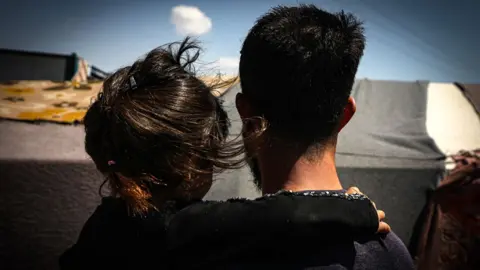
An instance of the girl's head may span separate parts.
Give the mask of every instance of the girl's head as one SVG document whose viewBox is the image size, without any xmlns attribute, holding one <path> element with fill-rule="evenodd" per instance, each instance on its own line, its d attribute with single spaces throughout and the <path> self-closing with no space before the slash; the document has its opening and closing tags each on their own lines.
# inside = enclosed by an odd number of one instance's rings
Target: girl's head
<svg viewBox="0 0 480 270">
<path fill-rule="evenodd" d="M 227 147 L 226 142 L 229 124 L 227 116 L 218 100 L 212 93 L 212 88 L 195 76 L 193 64 L 199 56 L 199 46 L 187 38 L 183 42 L 169 44 L 153 50 L 147 54 L 145 58 L 117 71 L 106 79 L 103 85 L 103 89 L 89 109 L 84 119 L 86 135 L 85 142 L 86 152 L 90 155 L 99 171 L 105 175 L 113 193 L 125 199 L 132 210 L 137 213 L 146 211 L 153 206 L 153 200 L 183 199 L 187 200 L 203 197 L 211 186 L 212 174 L 215 170 L 236 166 L 232 159 L 242 153 L 239 147 Z"/>
</svg>

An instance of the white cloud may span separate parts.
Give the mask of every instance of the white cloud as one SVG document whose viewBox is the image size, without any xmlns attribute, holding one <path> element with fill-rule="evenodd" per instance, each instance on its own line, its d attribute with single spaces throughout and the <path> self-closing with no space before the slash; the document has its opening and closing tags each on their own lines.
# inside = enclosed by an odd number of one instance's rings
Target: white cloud
<svg viewBox="0 0 480 270">
<path fill-rule="evenodd" d="M 210 65 L 209 66 L 215 73 L 219 71 L 220 72 L 224 74 L 230 75 L 234 75 L 238 74 L 239 60 L 239 58 L 233 57 L 221 57 L 216 61 L 214 62 Z"/>
<path fill-rule="evenodd" d="M 181 35 L 190 35 L 199 36 L 204 34 L 210 31 L 212 27 L 212 22 L 210 18 L 205 15 L 199 8 L 192 6 L 179 5 L 174 7 L 171 14 L 171 22 L 175 25 L 177 33 Z"/>
<path fill-rule="evenodd" d="M 222 68 L 227 69 L 238 69 L 239 63 L 239 59 L 235 57 L 220 57 L 218 61 L 217 60 L 217 64 L 222 70 Z"/>
</svg>

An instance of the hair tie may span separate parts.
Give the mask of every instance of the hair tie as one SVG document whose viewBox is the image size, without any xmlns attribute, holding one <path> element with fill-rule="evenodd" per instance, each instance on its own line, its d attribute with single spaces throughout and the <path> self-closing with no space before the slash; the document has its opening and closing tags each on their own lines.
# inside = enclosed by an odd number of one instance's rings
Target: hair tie
<svg viewBox="0 0 480 270">
<path fill-rule="evenodd" d="M 134 77 L 132 76 L 129 77 L 130 88 L 133 90 L 137 89 L 137 84 Z"/>
</svg>

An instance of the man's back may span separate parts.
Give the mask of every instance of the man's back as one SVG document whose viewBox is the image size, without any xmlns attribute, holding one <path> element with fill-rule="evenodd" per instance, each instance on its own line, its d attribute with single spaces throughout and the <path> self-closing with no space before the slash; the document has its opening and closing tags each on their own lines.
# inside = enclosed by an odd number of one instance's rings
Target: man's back
<svg viewBox="0 0 480 270">
<path fill-rule="evenodd" d="M 403 270 L 414 269 L 413 261 L 405 246 L 393 232 L 386 235 L 373 237 L 367 240 L 359 240 L 355 241 L 341 240 L 334 242 L 327 240 L 324 242 L 312 241 L 307 238 L 291 242 L 280 239 L 270 241 L 270 247 L 277 246 L 277 249 L 260 251 L 252 249 L 252 254 L 243 254 L 243 259 L 232 260 L 226 268 L 231 269 L 345 269 L 359 270 L 374 269 L 382 269 Z"/>
<path fill-rule="evenodd" d="M 407 249 L 398 236 L 391 232 L 381 238 L 362 243 L 358 242 L 354 243 L 356 251 L 355 262 L 355 266 L 353 269 L 376 269 L 414 269 L 413 261 Z"/>
</svg>

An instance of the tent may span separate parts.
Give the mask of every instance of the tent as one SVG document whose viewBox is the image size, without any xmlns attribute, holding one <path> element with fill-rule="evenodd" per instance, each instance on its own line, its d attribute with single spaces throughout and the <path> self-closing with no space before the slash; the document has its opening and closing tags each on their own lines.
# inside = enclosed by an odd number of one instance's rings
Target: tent
<svg viewBox="0 0 480 270">
<path fill-rule="evenodd" d="M 357 98 L 358 112 L 347 129 L 342 132 L 337 159 L 340 176 L 345 186 L 357 185 L 387 212 L 388 220 L 394 231 L 408 244 L 414 231 L 416 221 L 426 200 L 426 191 L 433 189 L 445 170 L 443 157 L 463 148 L 468 149 L 480 146 L 480 121 L 470 103 L 455 84 L 416 82 L 399 82 L 360 80 L 355 85 L 353 94 Z M 98 192 L 102 179 L 85 153 L 83 145 L 83 127 L 78 125 L 60 125 L 56 123 L 33 124 L 25 121 L 0 121 L 0 205 L 0 263 L 6 270 L 14 265 L 16 269 L 56 269 L 58 255 L 75 241 L 81 228 L 100 200 Z M 260 195 L 253 185 L 247 168 L 215 176 L 217 180 L 206 199 L 226 199 L 232 197 L 255 197 Z M 238 134 L 241 126 L 234 104 L 235 95 L 240 89 L 237 83 L 227 91 L 222 98 L 232 120 L 232 134 Z M 382 125 L 374 125 L 367 117 L 377 117 Z"/>
</svg>

